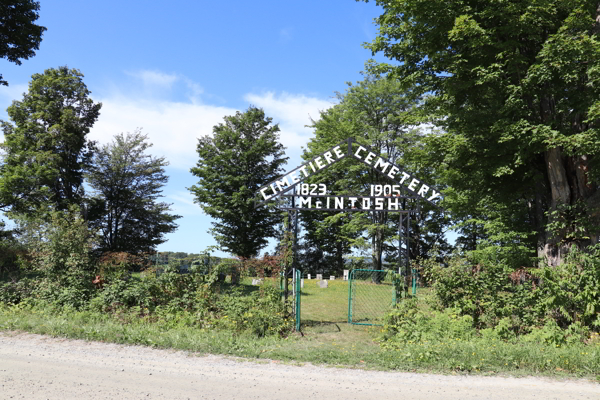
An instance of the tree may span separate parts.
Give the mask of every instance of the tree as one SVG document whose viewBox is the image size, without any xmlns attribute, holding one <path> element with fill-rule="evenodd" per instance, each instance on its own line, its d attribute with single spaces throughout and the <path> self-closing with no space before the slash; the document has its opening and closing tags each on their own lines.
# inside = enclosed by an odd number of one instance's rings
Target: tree
<svg viewBox="0 0 600 400">
<path fill-rule="evenodd" d="M 42 39 L 42 35 L 46 28 L 33 23 L 39 18 L 38 12 L 40 8 L 39 2 L 28 0 L 3 0 L 0 4 L 0 57 L 21 66 L 21 58 L 26 60 L 35 55 L 35 50 L 38 50 Z M 8 87 L 8 82 L 4 80 L 0 73 L 0 84 Z"/>
<path fill-rule="evenodd" d="M 257 256 L 260 250 L 266 246 L 270 237 L 277 237 L 277 225 L 281 223 L 281 215 L 265 206 L 254 208 L 254 193 L 261 187 L 280 176 L 283 171 L 281 167 L 288 160 L 284 155 L 284 146 L 278 142 L 279 125 L 271 125 L 272 118 L 266 117 L 262 109 L 251 106 L 243 113 L 237 112 L 235 116 L 224 117 L 224 123 L 213 126 L 213 136 L 207 135 L 199 139 L 197 149 L 199 159 L 196 166 L 190 170 L 194 176 L 199 178 L 198 184 L 189 188 L 198 203 L 205 213 L 215 219 L 211 231 L 216 240 L 223 248 L 240 257 L 247 258 Z"/>
<path fill-rule="evenodd" d="M 161 197 L 162 188 L 168 181 L 164 168 L 168 164 L 163 157 L 154 157 L 144 152 L 153 145 L 147 142 L 147 137 L 138 130 L 131 134 L 117 134 L 112 143 L 102 146 L 93 157 L 93 166 L 86 177 L 90 186 L 95 192 L 95 197 L 91 198 L 88 214 L 91 226 L 99 230 L 101 234 L 99 249 L 104 252 L 124 252 L 135 254 L 154 251 L 155 247 L 165 241 L 164 235 L 174 231 L 177 227 L 174 221 L 181 216 L 169 214 L 170 204 L 156 201 Z"/>
<path fill-rule="evenodd" d="M 417 100 L 399 83 L 374 74 L 366 74 L 364 80 L 353 85 L 349 83 L 346 93 L 337 93 L 339 104 L 321 113 L 321 118 L 313 124 L 315 136 L 308 144 L 304 159 L 308 160 L 351 136 L 362 144 L 366 144 L 376 153 L 411 172 L 432 178 L 427 182 L 434 182 L 432 173 L 408 155 L 418 149 L 422 134 L 416 127 L 421 121 L 412 113 L 413 105 Z M 394 226 L 398 219 L 396 215 L 385 212 L 374 213 L 349 213 L 345 216 L 340 214 L 327 217 L 321 224 L 315 224 L 310 216 L 304 218 L 308 238 L 326 240 L 323 234 L 333 235 L 332 229 L 337 226 L 335 237 L 337 248 L 331 249 L 331 238 L 327 245 L 332 253 L 337 253 L 338 265 L 343 265 L 341 250 L 352 246 L 362 248 L 371 247 L 373 269 L 382 269 L 384 254 L 389 262 L 398 253 L 397 238 L 398 226 Z M 331 192 L 348 194 L 369 193 L 371 184 L 393 184 L 385 175 L 350 158 L 335 164 L 314 177 L 314 183 L 324 183 Z M 421 222 L 414 225 L 411 252 L 411 256 L 426 255 L 428 246 L 420 246 L 424 239 L 445 241 L 441 232 L 444 224 L 439 211 L 424 203 Z M 416 209 L 417 205 L 414 200 L 405 200 L 404 209 Z M 420 226 L 436 229 L 436 232 L 424 230 L 415 233 Z M 424 225 L 425 219 L 434 220 L 438 223 Z"/>
<path fill-rule="evenodd" d="M 600 147 L 600 6 L 596 0 L 513 2 L 459 1 L 376 0 L 385 12 L 377 19 L 380 35 L 368 46 L 373 53 L 382 52 L 398 64 L 378 64 L 373 70 L 384 72 L 420 93 L 432 93 L 422 108 L 440 117 L 438 122 L 448 133 L 432 139 L 430 154 L 437 160 L 450 188 L 445 198 L 455 211 L 468 210 L 485 225 L 494 225 L 497 232 L 513 232 L 523 242 L 554 265 L 561 262 L 567 244 L 574 242 L 583 245 L 596 242 L 597 232 L 584 224 L 585 218 L 595 218 L 600 201 L 597 184 L 600 171 L 596 166 L 596 154 Z M 506 241 L 500 234 L 496 242 Z"/>
<path fill-rule="evenodd" d="M 0 167 L 0 205 L 3 209 L 17 213 L 34 213 L 46 210 L 50 207 L 59 210 L 66 210 L 70 204 L 80 204 L 83 193 L 83 174 L 93 153 L 93 144 L 85 138 L 100 114 L 101 103 L 95 103 L 89 97 L 90 92 L 82 81 L 83 75 L 77 70 L 64 67 L 48 69 L 42 74 L 33 74 L 28 90 L 21 101 L 15 101 L 8 107 L 7 112 L 14 124 L 0 120 L 5 139 L 0 146 L 5 152 L 3 163 Z"/>
</svg>

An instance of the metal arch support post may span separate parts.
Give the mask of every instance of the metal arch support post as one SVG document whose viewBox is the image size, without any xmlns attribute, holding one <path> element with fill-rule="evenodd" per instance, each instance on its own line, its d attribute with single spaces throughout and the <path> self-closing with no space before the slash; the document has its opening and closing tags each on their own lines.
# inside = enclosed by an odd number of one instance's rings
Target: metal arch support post
<svg viewBox="0 0 600 400">
<path fill-rule="evenodd" d="M 399 213 L 398 235 L 398 272 L 400 275 L 399 279 L 402 279 L 401 273 L 402 265 L 402 241 L 403 243 L 402 236 L 402 235 L 403 213 Z"/>
<path fill-rule="evenodd" d="M 408 278 L 410 270 L 410 214 L 407 214 L 405 219 L 406 221 L 406 237 L 405 235 L 406 241 L 406 262 L 405 266 L 406 276 L 408 280 Z M 405 292 L 407 298 L 408 296 L 408 285 L 405 285 Z"/>
<path fill-rule="evenodd" d="M 297 259 L 298 255 L 298 248 L 297 244 L 298 240 L 298 219 L 299 213 L 297 209 L 293 211 L 294 218 L 293 245 L 292 252 L 293 258 L 292 263 L 294 294 L 294 309 L 295 325 L 296 331 L 300 332 L 301 328 L 301 317 L 300 313 L 301 297 L 301 281 L 302 275 L 299 268 Z M 295 208 L 295 197 L 293 196 L 292 201 L 293 208 Z M 295 195 L 296 193 L 297 184 L 293 190 Z"/>
</svg>

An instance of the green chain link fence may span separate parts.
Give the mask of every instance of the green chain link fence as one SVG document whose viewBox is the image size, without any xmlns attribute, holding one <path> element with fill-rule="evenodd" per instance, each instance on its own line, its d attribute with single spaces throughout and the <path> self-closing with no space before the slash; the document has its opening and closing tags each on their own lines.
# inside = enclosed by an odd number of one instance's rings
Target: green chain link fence
<svg viewBox="0 0 600 400">
<path fill-rule="evenodd" d="M 351 271 L 349 277 L 349 282 L 348 323 L 360 325 L 382 325 L 385 315 L 396 302 L 396 299 L 401 296 L 403 289 L 403 281 L 398 274 L 391 270 L 375 270 L 357 269 Z"/>
</svg>

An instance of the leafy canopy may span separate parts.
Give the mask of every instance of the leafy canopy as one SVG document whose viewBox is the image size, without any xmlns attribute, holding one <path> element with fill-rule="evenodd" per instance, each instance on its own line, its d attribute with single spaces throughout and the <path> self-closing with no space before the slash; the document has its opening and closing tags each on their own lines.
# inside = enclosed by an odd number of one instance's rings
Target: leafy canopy
<svg viewBox="0 0 600 400">
<path fill-rule="evenodd" d="M 80 204 L 83 193 L 83 175 L 92 155 L 94 146 L 86 137 L 99 115 L 101 103 L 96 103 L 89 97 L 90 93 L 83 81 L 83 74 L 77 70 L 64 67 L 47 69 L 43 74 L 33 74 L 28 91 L 20 101 L 15 101 L 8 107 L 7 112 L 12 122 L 0 121 L 0 126 L 6 138 L 0 147 L 5 152 L 4 161 L 0 168 L 0 207 L 16 213 L 31 213 L 47 210 L 48 206 L 63 211 L 71 204 Z"/>
<path fill-rule="evenodd" d="M 153 145 L 147 141 L 148 137 L 138 130 L 131 134 L 117 134 L 112 142 L 101 147 L 93 157 L 93 166 L 86 177 L 89 184 L 96 194 L 90 201 L 89 216 L 91 227 L 100 230 L 100 239 L 99 250 L 106 252 L 127 252 L 133 254 L 152 251 L 158 245 L 166 241 L 164 235 L 174 231 L 177 227 L 174 221 L 181 217 L 169 213 L 171 205 L 157 200 L 161 197 L 162 188 L 168 181 L 164 168 L 168 164 L 163 157 L 154 157 L 145 151 Z"/>
<path fill-rule="evenodd" d="M 39 49 L 45 27 L 33 24 L 39 17 L 39 12 L 40 7 L 39 2 L 30 0 L 3 0 L 0 3 L 0 58 L 4 58 L 17 65 L 21 65 L 21 58 L 26 60 L 35 55 L 35 50 Z M 8 82 L 4 80 L 0 73 L 0 85 L 8 86 Z"/>
<path fill-rule="evenodd" d="M 377 0 L 385 12 L 376 19 L 380 34 L 367 47 L 375 53 L 380 52 L 397 63 L 384 63 L 373 66 L 374 71 L 387 73 L 417 93 L 429 95 L 420 108 L 434 117 L 447 133 L 430 139 L 429 154 L 438 164 L 450 189 L 445 193 L 448 206 L 464 218 L 474 216 L 484 225 L 492 221 L 506 231 L 518 232 L 547 256 L 556 256 L 556 243 L 569 233 L 564 231 L 556 237 L 547 233 L 547 213 L 562 203 L 573 205 L 582 199 L 592 209 L 598 207 L 596 182 L 599 174 L 595 158 L 600 148 L 600 8 L 596 0 L 480 1 L 461 1 Z"/>
<path fill-rule="evenodd" d="M 203 211 L 214 219 L 212 233 L 218 243 L 225 249 L 238 256 L 248 258 L 258 255 L 259 251 L 267 245 L 268 238 L 277 236 L 276 226 L 281 222 L 279 214 L 265 206 L 254 209 L 254 194 L 258 189 L 281 175 L 283 171 L 281 167 L 288 160 L 284 155 L 284 146 L 278 142 L 279 125 L 272 125 L 272 118 L 266 117 L 262 109 L 251 106 L 244 113 L 238 112 L 233 116 L 226 116 L 223 123 L 213 126 L 213 135 L 206 135 L 199 139 L 197 149 L 199 159 L 196 166 L 190 170 L 199 180 L 197 184 L 189 188 Z"/>
<path fill-rule="evenodd" d="M 355 138 L 359 143 L 367 145 L 377 153 L 429 182 L 435 182 L 431 169 L 421 163 L 415 154 L 420 154 L 422 134 L 418 127 L 421 120 L 413 105 L 418 100 L 411 91 L 407 91 L 400 82 L 375 74 L 366 73 L 365 79 L 355 84 L 348 83 L 346 93 L 337 93 L 338 104 L 321 113 L 319 121 L 314 122 L 315 137 L 309 142 L 303 158 L 308 160 L 350 137 Z M 343 266 L 342 251 L 349 253 L 350 246 L 364 250 L 370 245 L 374 268 L 380 269 L 384 258 L 389 261 L 398 255 L 398 214 L 380 213 L 344 213 L 314 216 L 310 213 L 303 213 L 302 218 L 306 230 L 305 239 L 314 248 L 335 255 L 339 268 Z M 383 174 L 352 159 L 347 159 L 335 164 L 311 178 L 311 183 L 325 183 L 329 192 L 336 194 L 370 194 L 370 186 L 376 184 L 395 184 Z M 424 208 L 419 221 L 412 229 L 413 240 L 410 257 L 425 254 L 436 240 L 444 242 L 442 228 L 445 222 L 440 212 L 429 205 L 423 204 Z M 418 205 L 414 200 L 405 200 L 403 206 L 407 209 L 416 209 Z"/>
</svg>

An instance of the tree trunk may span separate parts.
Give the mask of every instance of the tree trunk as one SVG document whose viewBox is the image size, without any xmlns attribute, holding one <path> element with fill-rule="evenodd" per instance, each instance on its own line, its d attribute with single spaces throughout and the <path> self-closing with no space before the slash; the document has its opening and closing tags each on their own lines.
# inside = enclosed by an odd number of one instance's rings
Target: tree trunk
<svg viewBox="0 0 600 400">
<path fill-rule="evenodd" d="M 584 155 L 576 156 L 565 156 L 560 148 L 546 150 L 545 157 L 547 178 L 550 186 L 548 223 L 555 222 L 557 217 L 553 216 L 553 212 L 560 211 L 560 206 L 575 206 L 579 200 L 583 200 L 587 208 L 584 212 L 589 212 L 598 206 L 595 203 L 595 190 L 588 180 L 588 156 Z M 546 258 L 548 265 L 553 266 L 560 265 L 568 251 L 569 247 L 567 236 L 572 227 L 568 226 L 553 233 L 544 228 L 539 230 L 543 232 L 543 241 L 538 239 L 538 255 Z M 582 242 L 580 238 L 575 244 L 586 245 L 596 241 L 596 234 L 589 234 L 593 238 Z M 575 215 L 566 215 L 568 225 L 578 224 L 582 222 L 571 220 Z"/>
<path fill-rule="evenodd" d="M 341 272 L 342 274 L 345 267 L 344 261 L 343 254 L 344 256 L 343 248 L 343 244 L 341 240 L 340 240 L 336 242 L 335 251 L 336 251 L 335 256 L 337 266 L 337 270 Z"/>
<path fill-rule="evenodd" d="M 561 148 L 553 148 L 546 151 L 545 156 L 545 160 L 548 180 L 550 185 L 550 198 L 548 222 L 550 223 L 554 222 L 555 218 L 552 214 L 562 205 L 570 205 L 572 196 L 571 190 L 565 166 L 565 160 Z M 545 228 L 545 241 L 542 254 L 549 266 L 553 266 L 560 265 L 567 250 L 560 244 L 564 238 L 565 232 L 549 232 Z"/>
<path fill-rule="evenodd" d="M 375 270 L 382 270 L 382 255 L 383 249 L 384 231 L 383 233 L 384 227 L 380 225 L 377 227 L 372 239 L 372 258 L 373 264 L 372 268 Z M 380 283 L 381 277 L 379 273 L 373 273 L 372 278 L 372 283 Z M 380 222 L 382 221 L 378 221 L 379 217 L 375 221 Z"/>
</svg>

